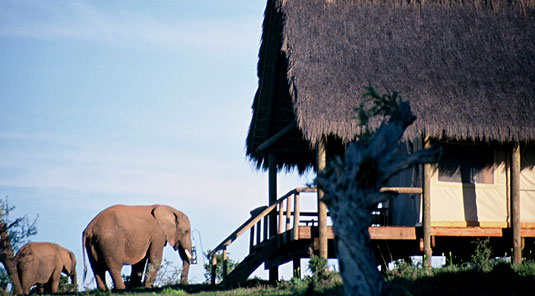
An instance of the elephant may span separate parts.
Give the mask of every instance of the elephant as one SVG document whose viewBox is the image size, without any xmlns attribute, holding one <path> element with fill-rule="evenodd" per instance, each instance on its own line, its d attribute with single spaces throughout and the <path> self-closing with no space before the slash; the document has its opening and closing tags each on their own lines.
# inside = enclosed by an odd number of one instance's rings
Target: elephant
<svg viewBox="0 0 535 296">
<path fill-rule="evenodd" d="M 141 286 L 141 278 L 147 262 L 144 286 L 148 288 L 153 286 L 157 272 L 162 261 L 163 251 L 164 246 L 168 243 L 177 251 L 183 262 L 181 277 L 181 282 L 186 284 L 191 260 L 191 250 L 192 246 L 190 221 L 187 215 L 167 205 L 140 205 L 136 206 L 114 205 L 100 212 L 88 225 L 83 232 L 82 239 L 84 259 L 84 281 L 87 270 L 85 256 L 86 250 L 96 281 L 99 290 L 107 290 L 105 276 L 106 270 L 111 274 L 115 289 L 122 290 L 126 288 L 121 275 L 121 270 L 124 265 L 132 265 L 130 283 L 132 287 Z"/>
<path fill-rule="evenodd" d="M 16 268 L 23 294 L 28 294 L 31 287 L 36 284 L 44 284 L 44 291 L 50 293 L 57 293 L 60 280 L 60 275 L 62 272 L 70 276 L 72 285 L 77 288 L 76 260 L 75 255 L 70 251 L 57 244 L 48 242 L 29 242 L 21 247 L 15 258 Z"/>
</svg>

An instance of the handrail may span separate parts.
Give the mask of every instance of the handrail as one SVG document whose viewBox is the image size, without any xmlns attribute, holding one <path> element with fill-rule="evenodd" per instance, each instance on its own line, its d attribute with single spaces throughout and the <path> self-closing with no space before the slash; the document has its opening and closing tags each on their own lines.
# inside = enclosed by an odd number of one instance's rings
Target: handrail
<svg viewBox="0 0 535 296">
<path fill-rule="evenodd" d="M 291 190 L 280 198 L 273 202 L 262 211 L 255 216 L 252 216 L 237 229 L 225 239 L 215 248 L 207 256 L 213 256 L 213 254 L 224 249 L 224 247 L 229 245 L 258 222 L 264 217 L 268 215 L 275 207 L 289 197 L 297 193 L 306 192 L 315 192 L 318 190 L 316 188 L 304 187 L 299 187 Z"/>
</svg>

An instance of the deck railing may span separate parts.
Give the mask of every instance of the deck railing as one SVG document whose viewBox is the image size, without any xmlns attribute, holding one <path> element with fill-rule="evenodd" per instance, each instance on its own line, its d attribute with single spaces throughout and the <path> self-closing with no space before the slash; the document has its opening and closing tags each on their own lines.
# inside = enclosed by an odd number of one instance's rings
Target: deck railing
<svg viewBox="0 0 535 296">
<path fill-rule="evenodd" d="M 207 255 L 211 262 L 211 282 L 215 285 L 215 275 L 217 263 L 217 258 L 216 254 L 223 251 L 223 282 L 227 273 L 227 247 L 248 231 L 250 232 L 250 238 L 249 251 L 253 252 L 256 247 L 271 239 L 270 233 L 272 233 L 269 228 L 271 214 L 278 216 L 275 234 L 281 234 L 285 232 L 292 231 L 292 239 L 298 239 L 300 223 L 311 224 L 317 223 L 317 213 L 309 212 L 301 212 L 300 201 L 300 193 L 312 193 L 317 192 L 317 188 L 301 187 L 290 191 L 274 202 L 267 206 L 257 208 L 251 211 L 251 217 L 226 238 L 215 248 Z M 301 217 L 316 217 L 316 219 L 301 221 Z"/>
<path fill-rule="evenodd" d="M 215 284 L 216 277 L 217 253 L 223 252 L 223 282 L 226 282 L 227 268 L 227 247 L 230 245 L 246 232 L 250 231 L 249 252 L 251 253 L 257 248 L 272 238 L 271 233 L 275 233 L 275 236 L 291 231 L 290 240 L 298 240 L 300 225 L 304 224 L 307 226 L 316 226 L 318 222 L 317 212 L 302 212 L 300 203 L 301 201 L 301 193 L 313 193 L 317 192 L 317 188 L 301 187 L 290 191 L 269 205 L 257 208 L 251 211 L 251 217 L 226 238 L 215 248 L 207 255 L 211 262 L 211 283 Z M 380 191 L 395 191 L 401 194 L 421 194 L 421 188 L 403 187 L 385 187 Z M 276 219 L 276 231 L 270 231 L 270 219 Z M 385 210 L 378 210 L 379 216 Z M 375 226 L 384 226 L 384 223 L 379 223 Z M 309 220 L 301 220 L 307 216 Z M 371 215 L 377 215 L 372 210 Z M 384 217 L 380 217 L 381 221 L 384 221 Z M 318 198 L 314 194 L 313 198 Z"/>
</svg>

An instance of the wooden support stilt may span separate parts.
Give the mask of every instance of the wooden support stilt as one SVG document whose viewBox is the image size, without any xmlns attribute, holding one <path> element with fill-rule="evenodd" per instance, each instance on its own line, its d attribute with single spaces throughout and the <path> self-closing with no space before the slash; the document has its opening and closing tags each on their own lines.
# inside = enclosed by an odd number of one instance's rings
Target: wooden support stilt
<svg viewBox="0 0 535 296">
<path fill-rule="evenodd" d="M 318 216 L 319 238 L 319 256 L 326 259 L 328 256 L 328 252 L 327 248 L 328 244 L 327 231 L 327 207 L 323 200 L 324 194 L 323 190 L 318 189 Z M 317 170 L 320 174 L 326 167 L 326 149 L 324 141 L 320 141 L 317 146 Z"/>
<path fill-rule="evenodd" d="M 228 257 L 227 250 L 228 249 L 224 248 L 223 253 L 223 273 L 222 277 L 223 283 L 226 287 L 228 283 L 227 279 L 228 271 Z"/>
<path fill-rule="evenodd" d="M 431 196 L 430 189 L 431 169 L 431 165 L 427 163 L 423 164 L 422 183 L 422 215 L 423 237 L 424 261 L 424 266 L 430 267 L 431 265 L 432 250 L 431 243 Z M 429 149 L 430 145 L 429 138 L 425 137 L 423 141 L 423 145 L 424 149 Z"/>
<path fill-rule="evenodd" d="M 213 253 L 211 259 L 211 284 L 214 286 L 216 283 L 216 270 L 217 262 L 216 253 Z"/>
<path fill-rule="evenodd" d="M 522 240 L 521 236 L 520 215 L 520 170 L 521 166 L 520 151 L 519 143 L 515 143 L 512 150 L 511 161 L 511 222 L 512 232 L 513 238 L 512 242 L 513 246 L 513 261 L 515 265 L 521 264 L 522 260 Z"/>
<path fill-rule="evenodd" d="M 268 155 L 268 178 L 269 186 L 268 184 L 269 206 L 277 200 L 277 163 L 276 156 L 273 152 Z M 269 219 L 269 237 L 277 236 L 277 214 L 274 210 Z M 269 282 L 273 283 L 278 280 L 278 267 L 273 267 L 269 269 Z"/>
</svg>

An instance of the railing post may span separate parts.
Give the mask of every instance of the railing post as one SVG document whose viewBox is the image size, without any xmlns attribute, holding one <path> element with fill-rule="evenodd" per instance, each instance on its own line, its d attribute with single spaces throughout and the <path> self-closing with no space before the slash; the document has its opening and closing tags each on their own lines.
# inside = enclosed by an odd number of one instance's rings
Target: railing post
<svg viewBox="0 0 535 296">
<path fill-rule="evenodd" d="M 249 252 L 251 253 L 253 249 L 254 245 L 255 230 L 255 226 L 253 225 L 250 230 L 250 243 Z"/>
<path fill-rule="evenodd" d="M 256 241 L 257 246 L 262 240 L 261 232 L 262 230 L 261 224 L 262 220 L 260 220 L 257 224 L 256 229 L 257 227 L 256 234 L 257 232 Z M 264 220 L 264 227 L 265 229 L 266 227 L 266 220 Z M 266 231 L 264 228 L 264 230 L 264 235 Z"/>
<path fill-rule="evenodd" d="M 290 227 L 291 207 L 291 201 L 292 197 L 291 195 L 287 197 L 286 204 L 286 221 L 285 229 L 286 233 L 289 229 Z"/>
<path fill-rule="evenodd" d="M 282 233 L 283 217 L 283 202 L 280 202 L 278 205 L 279 209 L 278 214 L 279 215 L 278 232 L 276 233 L 280 234 Z"/>
<path fill-rule="evenodd" d="M 299 229 L 300 211 L 299 198 L 300 196 L 298 192 L 295 193 L 294 204 L 294 219 L 293 236 L 293 240 L 298 240 L 299 238 Z"/>
<path fill-rule="evenodd" d="M 269 237 L 269 232 L 272 230 L 268 230 L 270 226 L 271 228 L 270 218 L 267 216 L 266 215 L 263 219 L 264 227 L 264 240 L 267 240 Z M 258 239 L 257 244 L 261 242 L 261 236 L 259 236 L 259 241 Z"/>
<path fill-rule="evenodd" d="M 212 286 L 215 286 L 216 282 L 216 271 L 217 261 L 216 254 L 214 251 L 211 256 L 211 282 Z"/>
</svg>

